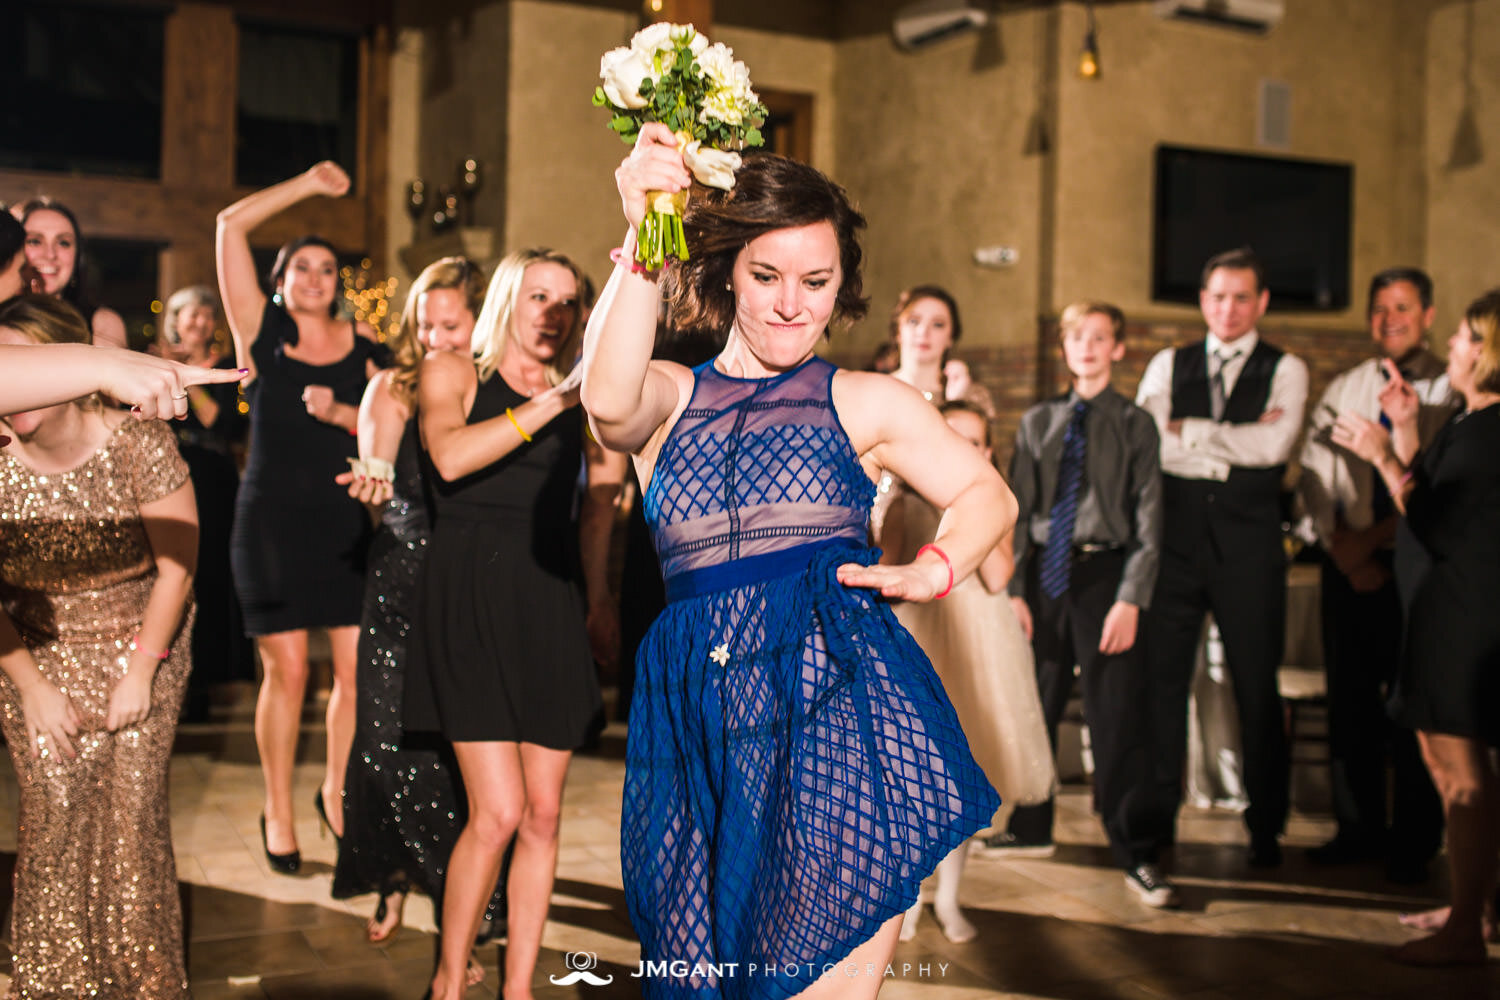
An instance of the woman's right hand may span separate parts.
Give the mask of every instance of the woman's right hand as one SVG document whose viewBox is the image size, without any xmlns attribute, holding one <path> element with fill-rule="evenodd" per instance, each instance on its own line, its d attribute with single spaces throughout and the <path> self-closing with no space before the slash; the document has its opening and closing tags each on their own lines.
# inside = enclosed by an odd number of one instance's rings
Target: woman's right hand
<svg viewBox="0 0 1500 1000">
<path fill-rule="evenodd" d="M 194 385 L 240 381 L 247 373 L 242 370 L 196 367 L 130 350 L 100 347 L 92 349 L 95 353 L 90 363 L 96 366 L 99 390 L 116 400 L 131 405 L 133 415 L 140 419 L 185 417 L 188 411 L 187 388 Z"/>
<path fill-rule="evenodd" d="M 333 161 L 322 161 L 308 169 L 303 175 L 313 188 L 315 193 L 331 197 L 341 197 L 347 193 L 351 186 L 351 181 L 346 171 Z"/>
<path fill-rule="evenodd" d="M 538 396 L 538 399 L 554 399 L 560 402 L 562 410 L 567 410 L 579 404 L 581 390 L 583 369 L 583 365 L 576 365 L 560 383 Z"/>
<path fill-rule="evenodd" d="M 348 496 L 370 507 L 380 507 L 390 500 L 393 493 L 393 481 L 377 477 L 359 475 L 351 470 L 335 476 L 336 484 L 347 486 Z"/>
<path fill-rule="evenodd" d="M 81 730 L 81 718 L 70 698 L 48 680 L 40 679 L 20 692 L 22 713 L 25 720 L 31 756 L 39 758 L 41 751 L 39 740 L 44 737 L 51 742 L 64 757 L 73 758 L 76 754 L 71 741 Z"/>
<path fill-rule="evenodd" d="M 690 187 L 692 180 L 671 129 L 660 123 L 646 123 L 641 129 L 632 152 L 622 161 L 615 174 L 625 216 L 632 229 L 638 229 L 647 212 L 647 194 L 652 191 L 673 193 Z"/>
</svg>

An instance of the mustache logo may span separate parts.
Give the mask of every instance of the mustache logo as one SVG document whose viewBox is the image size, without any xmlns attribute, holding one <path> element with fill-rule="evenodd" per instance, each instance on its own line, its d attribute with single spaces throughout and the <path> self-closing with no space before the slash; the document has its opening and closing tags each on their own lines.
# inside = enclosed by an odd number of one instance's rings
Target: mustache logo
<svg viewBox="0 0 1500 1000">
<path fill-rule="evenodd" d="M 596 952 L 569 952 L 564 955 L 565 965 L 572 971 L 562 976 L 548 976 L 552 984 L 561 986 L 574 984 L 581 981 L 596 986 L 610 985 L 613 981 L 613 976 L 600 976 L 591 971 L 599 966 Z"/>
</svg>

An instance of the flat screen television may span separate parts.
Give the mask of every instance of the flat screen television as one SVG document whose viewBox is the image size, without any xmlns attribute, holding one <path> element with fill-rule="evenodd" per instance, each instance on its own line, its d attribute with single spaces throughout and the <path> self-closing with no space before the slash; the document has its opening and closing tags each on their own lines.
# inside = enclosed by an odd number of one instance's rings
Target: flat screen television
<svg viewBox="0 0 1500 1000">
<path fill-rule="evenodd" d="M 1152 287 L 1154 301 L 1197 303 L 1202 266 L 1216 253 L 1241 246 L 1250 246 L 1264 263 L 1272 310 L 1336 311 L 1348 307 L 1352 205 L 1352 165 L 1249 155 L 1160 144 L 1156 149 Z"/>
</svg>

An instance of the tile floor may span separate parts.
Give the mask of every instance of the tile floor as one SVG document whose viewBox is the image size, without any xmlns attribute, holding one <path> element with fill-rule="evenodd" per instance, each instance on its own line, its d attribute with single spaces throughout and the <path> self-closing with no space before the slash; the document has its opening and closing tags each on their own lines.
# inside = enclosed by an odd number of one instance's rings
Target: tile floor
<svg viewBox="0 0 1500 1000">
<path fill-rule="evenodd" d="M 1396 924 L 1397 912 L 1429 905 L 1444 892 L 1441 877 L 1418 891 L 1397 891 L 1383 882 L 1376 868 L 1324 871 L 1307 865 L 1298 848 L 1326 840 L 1332 826 L 1325 816 L 1293 815 L 1285 865 L 1269 874 L 1244 867 L 1242 825 L 1233 813 L 1198 810 L 1183 814 L 1173 866 L 1184 900 L 1178 911 L 1154 911 L 1137 903 L 1110 862 L 1084 787 L 1070 784 L 1058 801 L 1058 854 L 1048 860 L 970 860 L 961 899 L 980 936 L 968 945 L 949 944 L 928 913 L 915 940 L 899 946 L 882 1000 L 952 1000 L 987 997 L 1128 1000 L 1155 998 L 1235 998 L 1500 997 L 1500 947 L 1486 969 L 1417 971 L 1386 962 L 1379 949 L 1412 936 Z M 266 867 L 259 841 L 260 781 L 248 719 L 184 728 L 173 763 L 171 791 L 174 835 L 188 929 L 190 975 L 196 1000 L 414 1000 L 423 994 L 434 957 L 433 914 L 423 898 L 410 901 L 403 930 L 384 948 L 366 944 L 362 927 L 374 897 L 342 902 L 328 898 L 334 843 L 322 837 L 310 808 L 298 819 L 305 864 L 298 877 L 273 876 Z M 637 949 L 625 912 L 617 850 L 624 732 L 613 726 L 599 751 L 576 759 L 567 789 L 556 893 L 537 974 L 536 997 L 600 1000 L 638 996 Z M 565 976 L 568 952 L 592 952 L 610 986 L 553 986 L 549 978 Z M 0 785 L 0 864 L 14 863 L 16 790 L 8 768 Z M 296 802 L 309 803 L 320 776 L 314 763 L 298 765 Z M 470 999 L 495 996 L 497 949 L 486 948 L 487 980 L 467 993 Z M 303 747 L 311 759 L 322 736 L 310 725 Z"/>
</svg>

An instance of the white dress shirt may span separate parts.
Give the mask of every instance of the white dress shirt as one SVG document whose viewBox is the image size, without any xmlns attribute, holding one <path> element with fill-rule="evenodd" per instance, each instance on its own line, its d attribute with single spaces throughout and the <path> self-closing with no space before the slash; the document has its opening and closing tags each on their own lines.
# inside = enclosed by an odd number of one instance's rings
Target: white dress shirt
<svg viewBox="0 0 1500 1000">
<path fill-rule="evenodd" d="M 1156 420 L 1161 438 L 1162 473 L 1189 479 L 1227 481 L 1231 467 L 1267 468 L 1287 463 L 1301 429 L 1309 385 L 1307 366 L 1300 358 L 1284 352 L 1276 363 L 1265 411 L 1280 410 L 1280 416 L 1275 421 L 1244 424 L 1223 423 L 1204 418 L 1183 418 L 1180 435 L 1169 433 L 1175 347 L 1157 352 L 1148 365 L 1139 386 L 1136 402 Z M 1231 395 L 1248 358 L 1258 344 L 1258 333 L 1253 330 L 1226 345 L 1211 332 L 1207 336 L 1208 374 L 1211 379 L 1220 366 L 1214 355 L 1234 354 L 1221 366 L 1226 400 Z"/>
<path fill-rule="evenodd" d="M 1373 524 L 1374 473 L 1372 466 L 1327 439 L 1327 431 L 1338 415 L 1347 411 L 1377 422 L 1380 417 L 1379 395 L 1387 383 L 1381 371 L 1382 359 L 1372 358 L 1335 377 L 1324 392 L 1319 406 L 1311 416 L 1299 461 L 1302 470 L 1298 485 L 1298 497 L 1324 547 L 1330 546 L 1340 512 L 1345 526 L 1360 531 Z M 1410 382 L 1419 399 L 1419 436 L 1424 447 L 1456 408 L 1457 403 L 1445 372 L 1434 378 L 1413 378 Z"/>
</svg>

